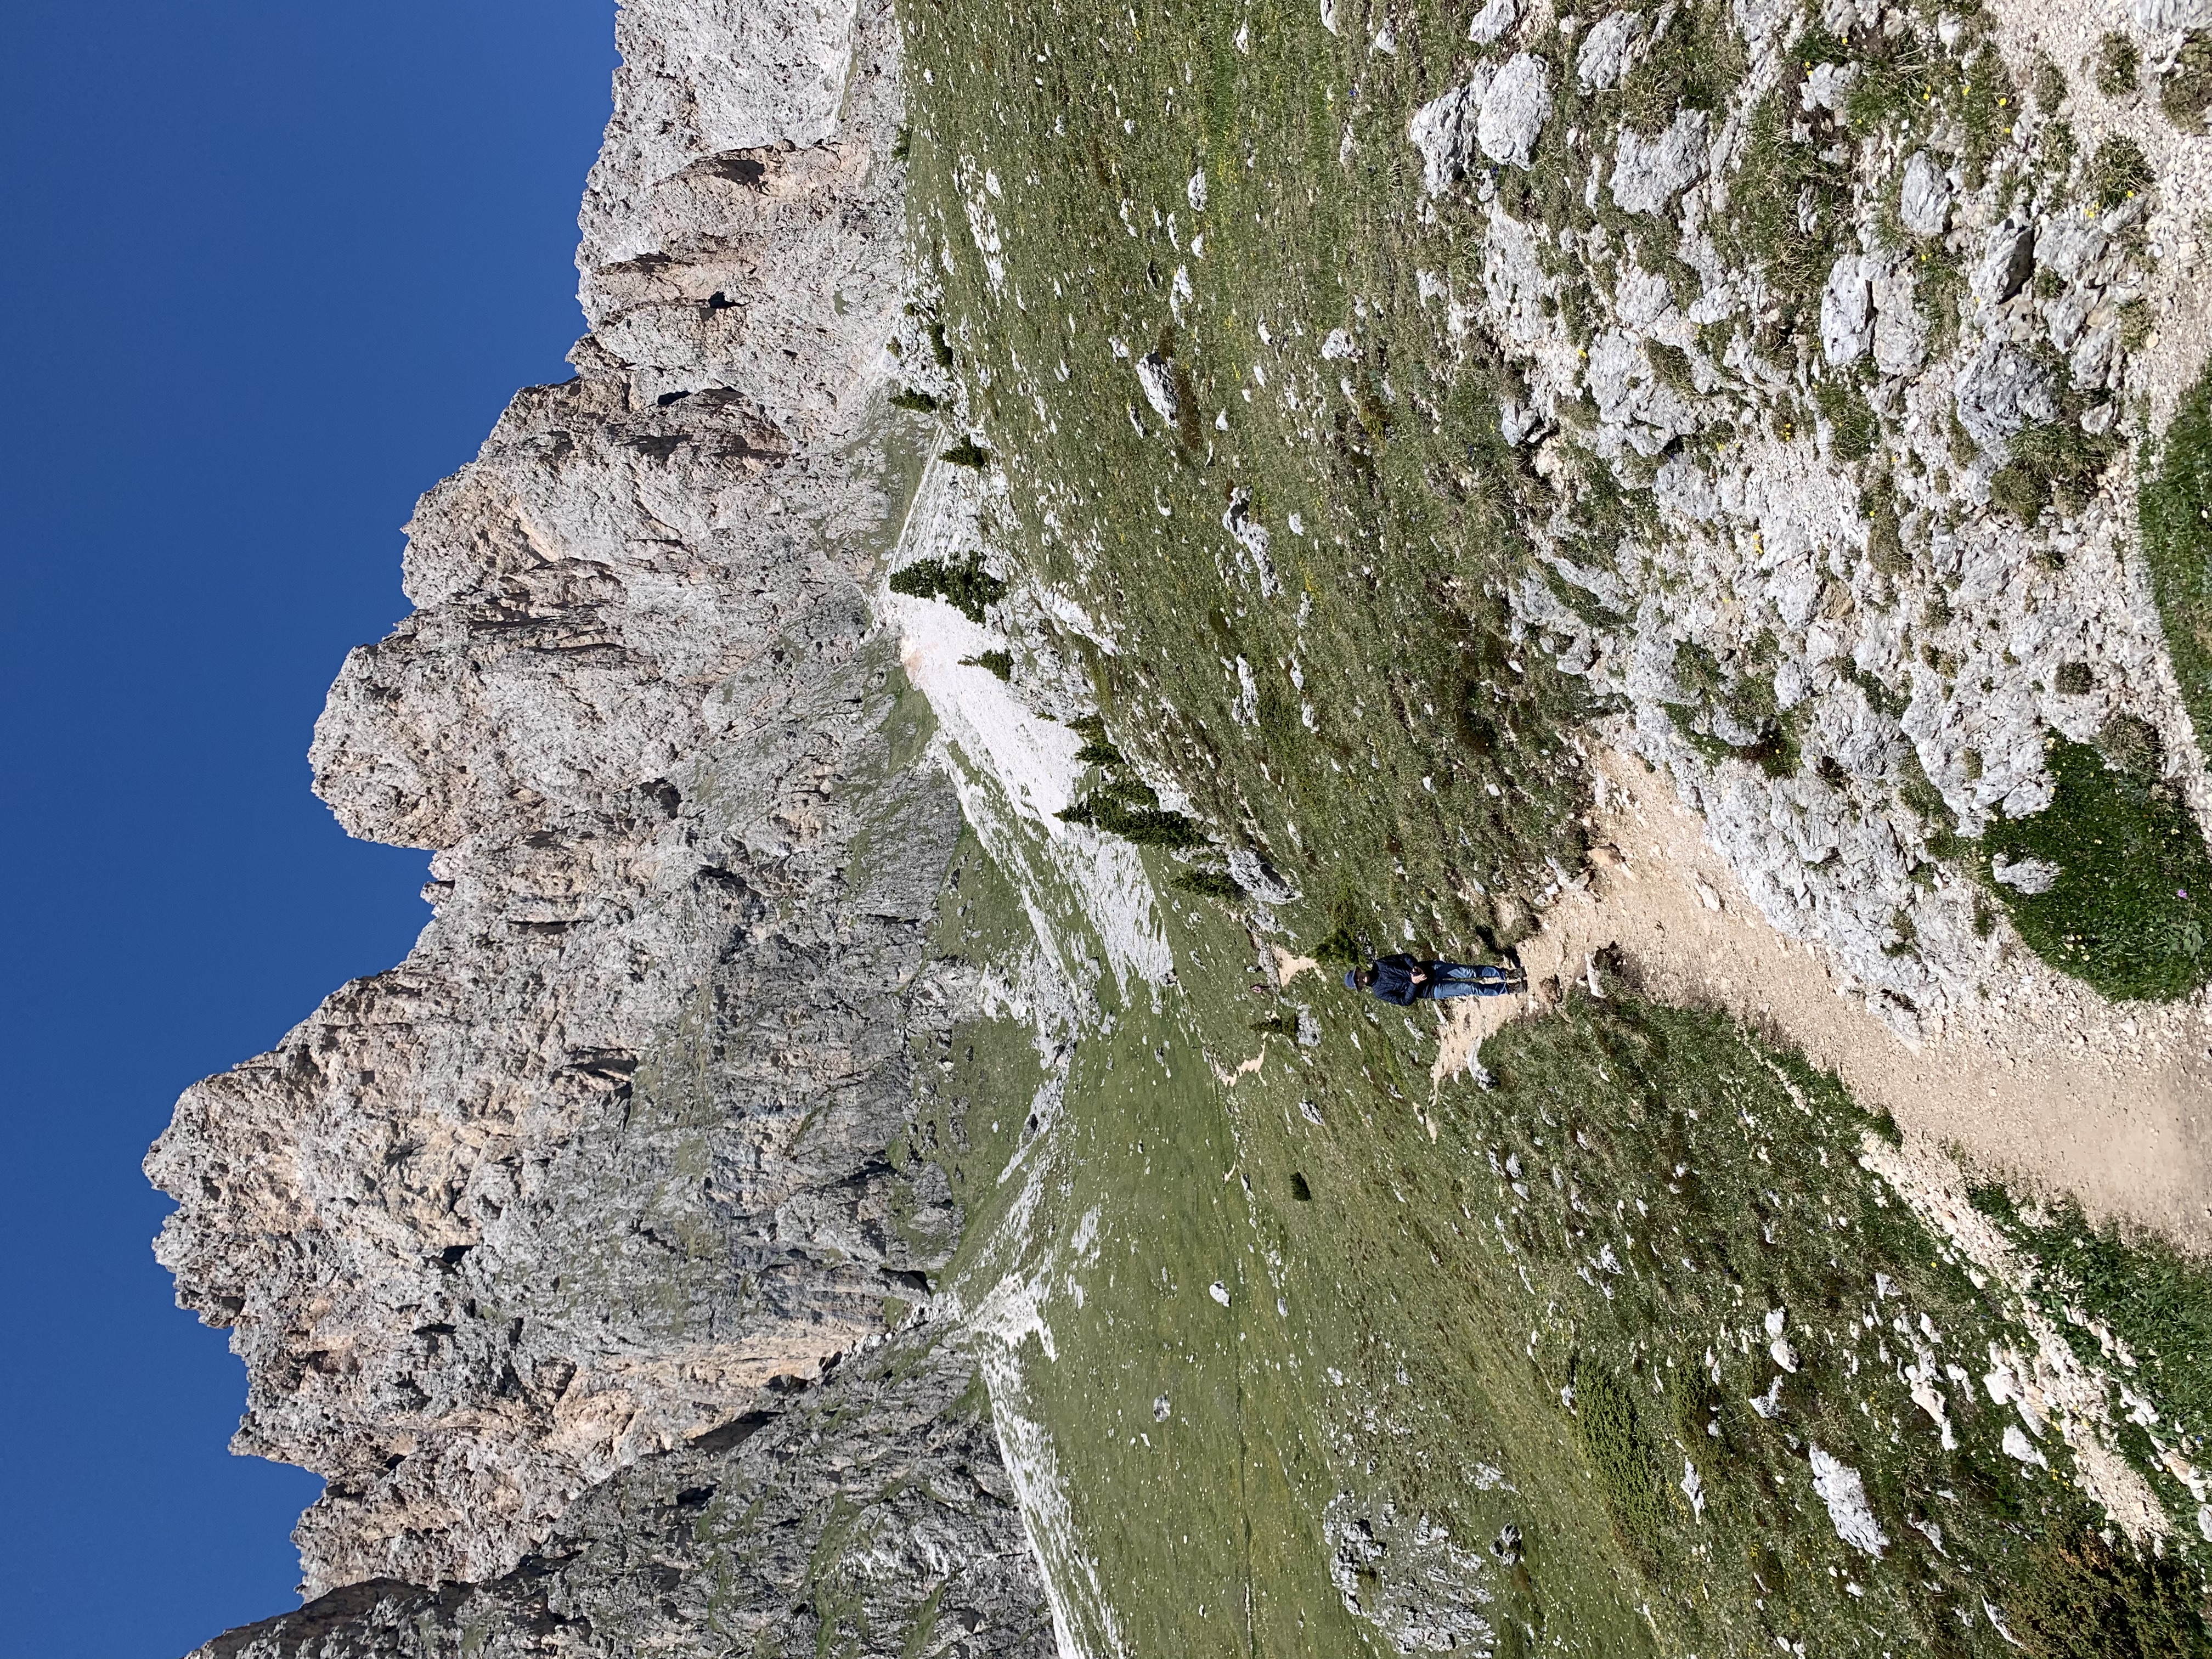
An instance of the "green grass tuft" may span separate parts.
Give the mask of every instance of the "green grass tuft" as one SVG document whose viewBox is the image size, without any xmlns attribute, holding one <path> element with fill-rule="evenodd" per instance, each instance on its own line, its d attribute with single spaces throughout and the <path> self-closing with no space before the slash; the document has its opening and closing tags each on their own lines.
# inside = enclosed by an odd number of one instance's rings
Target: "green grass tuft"
<svg viewBox="0 0 2212 1659">
<path fill-rule="evenodd" d="M 2051 805 L 2039 814 L 1994 822 L 1981 841 L 1980 869 L 2025 940 L 2046 961 L 2115 1000 L 2172 1000 L 2189 994 L 2212 978 L 2212 860 L 2194 816 L 2178 793 L 2151 774 L 2116 770 L 2090 745 L 2055 739 L 2048 758 L 2057 790 Z M 2057 866 L 2059 874 L 2048 891 L 2033 896 L 1990 878 L 1991 860 L 1999 855 L 2014 861 L 2033 859 Z"/>
<path fill-rule="evenodd" d="M 1837 459 L 1852 464 L 1864 459 L 1872 453 L 1880 436 L 1879 420 L 1855 386 L 1841 380 L 1827 380 L 1815 383 L 1813 394 L 1821 414 L 1830 425 L 1832 453 Z"/>
<path fill-rule="evenodd" d="M 2100 209 L 2109 210 L 2148 189 L 2156 177 L 2138 143 L 2124 135 L 2112 135 L 2100 140 L 2091 159 L 2087 180 L 2094 198 Z"/>
<path fill-rule="evenodd" d="M 2212 732 L 2212 369 L 2185 396 L 2157 451 L 2155 472 L 2148 463 L 2138 497 L 2142 554 L 2182 693 L 2202 747 Z"/>
<path fill-rule="evenodd" d="M 2061 421 L 2027 428 L 2014 438 L 2007 464 L 1990 479 L 1991 501 L 2025 526 L 2033 527 L 2045 509 L 2055 504 L 2064 513 L 2078 513 L 2094 495 L 2096 483 L 2117 452 L 2118 442 L 2110 434 L 2093 435 L 2083 431 L 2075 421 Z"/>
<path fill-rule="evenodd" d="M 1848 173 L 1812 143 L 1797 141 L 1790 134 L 1796 99 L 1777 90 L 1755 106 L 1747 126 L 1742 162 L 1728 184 L 1729 211 L 1717 225 L 1717 236 L 1731 262 L 1763 268 L 1787 311 L 1797 317 L 1815 312 L 1849 212 Z M 1809 210 L 1813 228 L 1809 233 L 1800 226 L 1800 201 Z"/>
<path fill-rule="evenodd" d="M 2100 42 L 2096 63 L 2095 82 L 2100 92 L 2109 97 L 2122 97 L 2138 89 L 2141 65 L 2140 54 L 2131 38 L 2124 33 L 2114 31 L 2106 33 Z"/>
<path fill-rule="evenodd" d="M 2194 33 L 2186 37 L 2172 66 L 2160 82 L 2160 105 L 2167 117 L 2184 131 L 2193 134 L 2203 131 L 2206 112 L 2212 107 L 2212 34 Z"/>
</svg>

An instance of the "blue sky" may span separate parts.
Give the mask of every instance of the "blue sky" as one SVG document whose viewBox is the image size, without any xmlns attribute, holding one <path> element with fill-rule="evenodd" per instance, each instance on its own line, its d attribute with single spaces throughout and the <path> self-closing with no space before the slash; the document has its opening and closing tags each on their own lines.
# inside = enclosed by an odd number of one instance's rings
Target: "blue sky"
<svg viewBox="0 0 2212 1659">
<path fill-rule="evenodd" d="M 5 1157 L 0 1157 L 0 1655 L 52 1659 L 167 1659 L 226 1627 L 293 1606 L 290 1525 L 317 1486 L 302 1472 L 227 1455 L 244 1381 L 222 1339 L 179 1311 L 147 1246 L 166 1208 L 137 1166 L 184 1085 L 267 1047 L 343 979 L 390 966 L 421 926 L 424 856 L 349 842 L 309 791 L 304 754 L 325 689 L 349 645 L 380 636 L 401 614 L 398 531 L 416 494 L 467 460 L 515 387 L 568 375 L 562 357 L 583 325 L 574 301 L 574 208 L 605 117 L 612 53 L 610 0 L 104 0 L 98 3 L 0 6 L 0 274 L 6 391 L 0 401 L 0 839 L 8 877 L 0 977 Z"/>
</svg>

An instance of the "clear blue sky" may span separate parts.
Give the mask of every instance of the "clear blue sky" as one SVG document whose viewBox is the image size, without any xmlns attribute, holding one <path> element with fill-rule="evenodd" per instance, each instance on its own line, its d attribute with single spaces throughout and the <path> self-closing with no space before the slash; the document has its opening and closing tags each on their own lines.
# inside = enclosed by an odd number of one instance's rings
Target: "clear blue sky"
<svg viewBox="0 0 2212 1659">
<path fill-rule="evenodd" d="M 401 614 L 398 531 L 416 494 L 467 460 L 515 387 L 568 376 L 562 357 L 583 325 L 574 301 L 574 210 L 607 109 L 613 6 L 605 0 L 13 0 L 0 7 L 0 307 L 6 325 L 0 419 L 0 829 L 7 879 L 0 983 L 6 1146 L 0 1163 L 0 1655 L 27 1659 L 170 1659 L 221 1630 L 293 1606 L 290 1525 L 317 1486 L 301 1472 L 227 1455 L 244 1380 L 223 1340 L 179 1311 L 147 1246 L 166 1209 L 137 1167 L 184 1085 L 269 1046 L 339 982 L 397 961 L 422 922 L 423 856 L 349 842 L 311 793 L 304 754 L 325 689 L 349 645 L 380 636 Z"/>
</svg>

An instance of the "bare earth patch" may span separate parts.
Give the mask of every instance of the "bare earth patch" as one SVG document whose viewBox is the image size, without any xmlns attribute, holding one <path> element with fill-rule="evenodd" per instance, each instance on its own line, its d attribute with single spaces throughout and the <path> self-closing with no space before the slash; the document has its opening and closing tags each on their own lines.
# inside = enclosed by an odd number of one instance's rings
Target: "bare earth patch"
<svg viewBox="0 0 2212 1659">
<path fill-rule="evenodd" d="M 2036 1188 L 2074 1193 L 2094 1219 L 2116 1216 L 2154 1229 L 2191 1252 L 2212 1252 L 2212 1015 L 2203 995 L 2173 1006 L 2110 1004 L 2015 947 L 1979 1006 L 1925 1022 L 1922 1041 L 1908 1042 L 1875 1015 L 1820 948 L 1785 938 L 1762 916 L 1665 778 L 1632 759 L 1611 754 L 1601 758 L 1596 871 L 1586 890 L 1565 895 L 1521 951 L 1531 988 L 1528 996 L 1441 1005 L 1437 1081 L 1472 1066 L 1480 1042 L 1509 1021 L 1547 1006 L 1567 981 L 1591 979 L 1593 959 L 1611 946 L 1645 993 L 1662 1000 L 1714 1005 L 1800 1048 L 1814 1065 L 1834 1070 L 1866 1107 L 1888 1110 L 1914 1150 L 1951 1149 L 1967 1164 Z"/>
</svg>

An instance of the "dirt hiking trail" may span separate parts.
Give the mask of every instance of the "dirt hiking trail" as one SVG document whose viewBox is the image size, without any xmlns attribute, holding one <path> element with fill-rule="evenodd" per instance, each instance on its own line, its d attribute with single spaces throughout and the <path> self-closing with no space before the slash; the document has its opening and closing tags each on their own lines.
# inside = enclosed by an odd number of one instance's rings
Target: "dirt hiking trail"
<svg viewBox="0 0 2212 1659">
<path fill-rule="evenodd" d="M 1589 980 L 1592 958 L 1610 946 L 1620 953 L 1626 975 L 1653 998 L 1721 1008 L 1799 1047 L 1815 1066 L 1835 1071 L 1863 1105 L 1887 1109 L 1905 1133 L 1908 1151 L 1948 1151 L 1971 1168 L 2004 1175 L 2030 1191 L 2074 1193 L 2094 1219 L 2115 1217 L 2152 1228 L 2197 1255 L 2212 1253 L 2212 1021 L 2203 994 L 2181 1005 L 2112 1004 L 2051 969 L 2015 943 L 1983 1002 L 1928 1021 L 1921 1041 L 1910 1043 L 1875 1015 L 1819 948 L 1786 938 L 1763 917 L 1665 777 L 1629 757 L 1602 757 L 1591 882 L 1564 896 L 1521 949 L 1529 995 L 1441 1004 L 1437 1080 L 1471 1067 L 1480 1042 L 1510 1020 L 1549 1006 L 1569 980 Z"/>
</svg>

